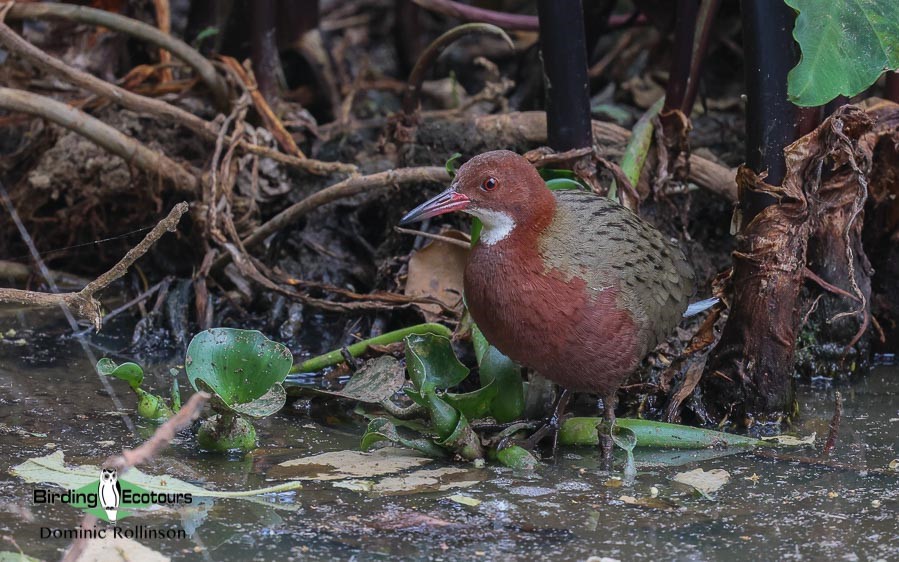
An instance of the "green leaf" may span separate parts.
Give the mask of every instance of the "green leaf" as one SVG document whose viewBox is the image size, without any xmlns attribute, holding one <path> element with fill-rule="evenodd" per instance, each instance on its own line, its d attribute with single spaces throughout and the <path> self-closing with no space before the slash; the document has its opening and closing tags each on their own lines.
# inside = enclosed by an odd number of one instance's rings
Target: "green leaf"
<svg viewBox="0 0 899 562">
<path fill-rule="evenodd" d="M 717 446 L 736 447 L 751 447 L 765 445 L 763 441 L 749 437 L 704 429 L 660 422 L 638 419 L 618 418 L 615 426 L 632 430 L 637 440 L 636 447 L 652 447 L 686 449 L 700 449 Z M 598 445 L 598 426 L 605 422 L 600 418 L 576 417 L 567 419 L 562 425 L 559 435 L 559 443 L 566 445 Z"/>
<path fill-rule="evenodd" d="M 432 458 L 441 458 L 447 456 L 446 451 L 424 436 L 410 437 L 403 433 L 414 433 L 408 430 L 404 432 L 399 429 L 389 420 L 385 418 L 374 418 L 369 424 L 359 446 L 364 451 L 369 450 L 375 443 L 385 441 L 416 450 Z"/>
<path fill-rule="evenodd" d="M 468 376 L 469 370 L 456 357 L 449 339 L 442 336 L 431 334 L 414 334 L 405 337 L 406 351 L 406 365 L 411 379 L 416 389 L 424 396 L 436 389 L 444 389 L 456 386 Z"/>
<path fill-rule="evenodd" d="M 0 562 L 40 562 L 40 560 L 24 554 L 19 552 L 5 551 L 0 552 Z"/>
<path fill-rule="evenodd" d="M 473 324 L 472 331 L 472 339 L 474 344 L 476 357 L 479 364 L 480 379 L 482 386 L 496 385 L 496 394 L 490 406 L 491 415 L 500 423 L 507 423 L 520 418 L 525 408 L 525 398 L 524 387 L 521 375 L 521 367 L 488 343 L 482 332 Z"/>
<path fill-rule="evenodd" d="M 448 393 L 441 395 L 444 400 L 459 411 L 468 419 L 476 419 L 484 417 L 490 414 L 492 402 L 496 399 L 499 388 L 495 381 L 492 381 L 481 388 L 472 392 L 456 394 L 454 393 Z"/>
<path fill-rule="evenodd" d="M 326 393 L 357 401 L 376 404 L 392 396 L 396 392 L 403 387 L 405 380 L 404 370 L 397 359 L 391 356 L 382 356 L 368 361 L 354 373 L 349 382 L 340 391 L 320 391 Z"/>
<path fill-rule="evenodd" d="M 164 399 L 156 395 L 151 394 L 139 388 L 134 389 L 139 398 L 137 406 L 137 414 L 143 418 L 156 421 L 164 421 L 173 416 L 173 412 L 165 403 Z"/>
<path fill-rule="evenodd" d="M 194 388 L 199 390 L 198 381 L 202 381 L 211 390 L 231 409 L 255 417 L 263 417 L 278 411 L 286 401 L 286 393 L 281 385 L 290 370 L 293 361 L 291 353 L 284 345 L 268 339 L 258 331 L 227 328 L 216 328 L 198 333 L 189 344 L 185 366 L 188 378 Z"/>
<path fill-rule="evenodd" d="M 546 184 L 549 189 L 553 191 L 564 190 L 581 190 L 585 189 L 585 186 L 579 182 L 575 180 L 564 178 L 557 178 L 557 179 L 546 180 Z"/>
<path fill-rule="evenodd" d="M 636 188 L 652 143 L 654 129 L 653 118 L 658 115 L 664 104 L 664 96 L 656 102 L 642 115 L 633 128 L 632 133 L 621 159 L 620 165 L 622 170 L 633 186 Z M 618 185 L 613 181 L 608 193 L 608 198 L 620 202 L 620 198 L 617 194 Z"/>
<path fill-rule="evenodd" d="M 517 445 L 513 445 L 497 451 L 496 455 L 497 459 L 504 465 L 518 471 L 526 471 L 530 472 L 534 471 L 539 467 L 539 463 L 533 455 L 525 449 Z"/>
<path fill-rule="evenodd" d="M 461 158 L 462 154 L 457 152 L 456 152 L 446 161 L 445 166 L 447 172 L 451 178 L 454 178 L 457 170 L 455 165 L 457 160 Z"/>
<path fill-rule="evenodd" d="M 143 369 L 135 363 L 129 362 L 117 364 L 112 359 L 106 358 L 102 358 L 97 362 L 96 369 L 100 374 L 117 378 L 126 382 L 135 390 L 139 388 L 143 380 L 144 374 Z"/>
<path fill-rule="evenodd" d="M 899 3 L 894 0 L 786 0 L 787 4 L 798 12 L 793 34 L 802 51 L 801 60 L 788 74 L 788 95 L 793 102 L 801 106 L 823 106 L 841 94 L 850 97 L 860 93 L 873 84 L 884 71 L 899 69 Z"/>
<path fill-rule="evenodd" d="M 256 431 L 252 424 L 245 418 L 231 414 L 218 414 L 203 421 L 197 433 L 197 442 L 203 450 L 219 452 L 238 451 L 248 452 L 256 447 Z"/>
<path fill-rule="evenodd" d="M 432 391 L 424 395 L 427 401 L 427 406 L 431 415 L 431 420 L 436 432 L 441 439 L 448 439 L 456 431 L 461 419 L 464 419 L 458 411 L 441 398 Z"/>
</svg>

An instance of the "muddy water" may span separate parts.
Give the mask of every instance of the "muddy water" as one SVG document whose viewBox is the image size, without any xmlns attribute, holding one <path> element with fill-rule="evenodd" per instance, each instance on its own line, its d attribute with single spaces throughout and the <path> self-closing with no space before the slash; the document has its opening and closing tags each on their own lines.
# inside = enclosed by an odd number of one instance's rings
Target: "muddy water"
<svg viewBox="0 0 899 562">
<path fill-rule="evenodd" d="M 548 560 L 586 560 L 590 555 L 622 560 L 744 561 L 777 560 L 899 560 L 899 476 L 868 473 L 864 468 L 883 468 L 899 456 L 899 368 L 883 366 L 862 381 L 840 388 L 845 400 L 843 427 L 832 459 L 858 470 L 836 470 L 765 460 L 746 453 L 710 459 L 708 453 L 640 453 L 635 486 L 625 487 L 598 468 L 597 452 L 589 448 L 564 450 L 555 464 L 544 466 L 538 477 L 523 477 L 493 466 L 474 472 L 482 481 L 467 489 L 397 495 L 378 495 L 334 487 L 332 482 L 309 482 L 303 490 L 266 497 L 261 501 L 203 500 L 182 511 L 162 509 L 125 519 L 121 528 L 186 529 L 186 539 L 139 541 L 177 560 Z M 41 528 L 70 528 L 80 521 L 80 512 L 66 505 L 35 505 L 31 499 L 34 487 L 8 475 L 9 466 L 62 449 L 71 464 L 99 464 L 106 456 L 141 443 L 154 427 L 134 417 L 134 398 L 120 381 L 113 382 L 110 396 L 91 367 L 90 352 L 103 357 L 103 350 L 86 348 L 28 316 L 5 317 L 0 334 L 14 328 L 17 336 L 0 342 L 0 536 L 11 536 L 25 553 L 43 559 L 57 559 L 70 541 L 40 538 Z M 247 459 L 200 454 L 187 433 L 144 471 L 176 477 L 210 488 L 232 490 L 271 485 L 265 474 L 279 460 L 357 447 L 361 424 L 325 425 L 302 415 L 280 414 L 257 424 L 261 448 Z M 833 388 L 800 387 L 803 417 L 796 432 L 804 436 L 817 431 L 819 448 L 832 412 Z M 732 479 L 710 500 L 671 482 L 674 473 L 695 468 L 728 470 Z M 164 395 L 167 364 L 149 368 L 148 386 Z M 625 498 L 648 499 L 654 486 L 667 509 L 630 506 Z M 481 501 L 477 506 L 461 505 L 448 498 L 456 493 Z M 117 349 L 125 342 L 106 340 L 100 345 Z M 0 551 L 16 548 L 0 540 Z"/>
</svg>

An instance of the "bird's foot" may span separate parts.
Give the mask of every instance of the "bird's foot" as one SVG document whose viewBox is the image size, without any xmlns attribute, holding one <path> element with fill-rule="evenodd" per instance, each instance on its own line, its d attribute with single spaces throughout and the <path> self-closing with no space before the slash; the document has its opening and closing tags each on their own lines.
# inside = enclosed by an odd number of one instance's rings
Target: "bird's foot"
<svg viewBox="0 0 899 562">
<path fill-rule="evenodd" d="M 601 433 L 599 437 L 601 449 L 601 468 L 605 471 L 611 471 L 613 467 L 613 441 L 610 433 Z"/>
<path fill-rule="evenodd" d="M 558 446 L 558 437 L 567 404 L 570 396 L 568 390 L 563 390 L 556 403 L 551 414 L 546 419 L 542 425 L 537 430 L 521 443 L 521 446 L 530 451 L 536 450 L 540 443 L 549 438 L 551 441 L 551 446 L 549 458 L 554 457 Z"/>
<path fill-rule="evenodd" d="M 603 397 L 603 417 L 605 418 L 608 431 L 600 430 L 599 439 L 601 450 L 601 465 L 603 470 L 607 471 L 611 471 L 613 467 L 613 450 L 614 444 L 611 433 L 615 423 L 615 406 L 617 402 L 617 393 L 613 392 Z"/>
</svg>

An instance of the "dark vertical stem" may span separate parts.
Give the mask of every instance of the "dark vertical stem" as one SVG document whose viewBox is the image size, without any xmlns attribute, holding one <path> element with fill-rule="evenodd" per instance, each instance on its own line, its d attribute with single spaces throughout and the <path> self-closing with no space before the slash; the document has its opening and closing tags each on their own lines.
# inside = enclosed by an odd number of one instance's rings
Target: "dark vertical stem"
<svg viewBox="0 0 899 562">
<path fill-rule="evenodd" d="M 699 32 L 693 32 L 692 59 L 690 65 L 689 79 L 680 109 L 689 117 L 697 96 L 703 64 L 707 53 L 709 40 L 719 5 L 719 0 L 701 0 L 695 26 Z"/>
<path fill-rule="evenodd" d="M 689 81 L 696 78 L 690 75 L 691 65 L 694 54 L 694 39 L 700 0 L 677 0 L 674 52 L 666 90 L 665 104 L 663 110 L 664 114 L 672 110 L 681 110 L 684 104 Z"/>
<path fill-rule="evenodd" d="M 592 145 L 592 138 L 588 81 L 587 76 L 587 55 L 585 39 L 583 12 L 581 0 L 538 0 L 539 28 L 546 94 L 548 141 L 551 148 L 563 151 Z"/>
<path fill-rule="evenodd" d="M 276 27 L 277 23 L 276 8 L 276 0 L 259 0 L 249 5 L 250 13 L 251 40 L 250 51 L 254 74 L 260 91 L 270 103 L 277 96 L 279 89 L 280 58 L 278 53 Z"/>
<path fill-rule="evenodd" d="M 892 71 L 887 73 L 885 85 L 885 97 L 894 102 L 899 103 L 899 72 Z"/>
<path fill-rule="evenodd" d="M 798 109 L 787 99 L 787 74 L 797 61 L 797 49 L 792 36 L 795 13 L 783 0 L 744 0 L 741 5 L 742 11 L 745 76 L 747 100 L 746 131 L 746 165 L 756 173 L 767 171 L 766 183 L 779 186 L 787 172 L 782 149 L 798 138 Z M 771 196 L 749 190 L 740 201 L 745 224 L 761 210 L 775 201 Z"/>
</svg>

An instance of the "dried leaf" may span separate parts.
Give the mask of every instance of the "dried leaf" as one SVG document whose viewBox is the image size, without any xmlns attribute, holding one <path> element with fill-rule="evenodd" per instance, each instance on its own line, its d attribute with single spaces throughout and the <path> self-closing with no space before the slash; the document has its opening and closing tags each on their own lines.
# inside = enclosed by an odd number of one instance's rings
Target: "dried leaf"
<svg viewBox="0 0 899 562">
<path fill-rule="evenodd" d="M 316 480 L 320 481 L 370 477 L 394 473 L 428 464 L 432 460 L 408 449 L 387 447 L 370 453 L 358 451 L 335 451 L 283 462 L 272 468 L 269 473 L 269 477 L 299 480 Z"/>
<path fill-rule="evenodd" d="M 407 278 L 404 294 L 413 297 L 432 297 L 444 303 L 449 307 L 460 305 L 463 291 L 463 275 L 469 252 L 468 248 L 438 240 L 432 240 L 413 254 L 409 261 Z M 420 307 L 427 321 L 434 321 L 440 318 L 441 308 L 435 304 L 421 304 Z M 442 236 L 468 242 L 468 237 L 460 231 L 452 230 L 443 233 Z"/>
<path fill-rule="evenodd" d="M 673 481 L 690 486 L 707 498 L 719 489 L 730 480 L 730 475 L 726 470 L 720 469 L 713 469 L 708 471 L 698 468 L 693 470 L 676 474 L 672 479 Z"/>
</svg>

